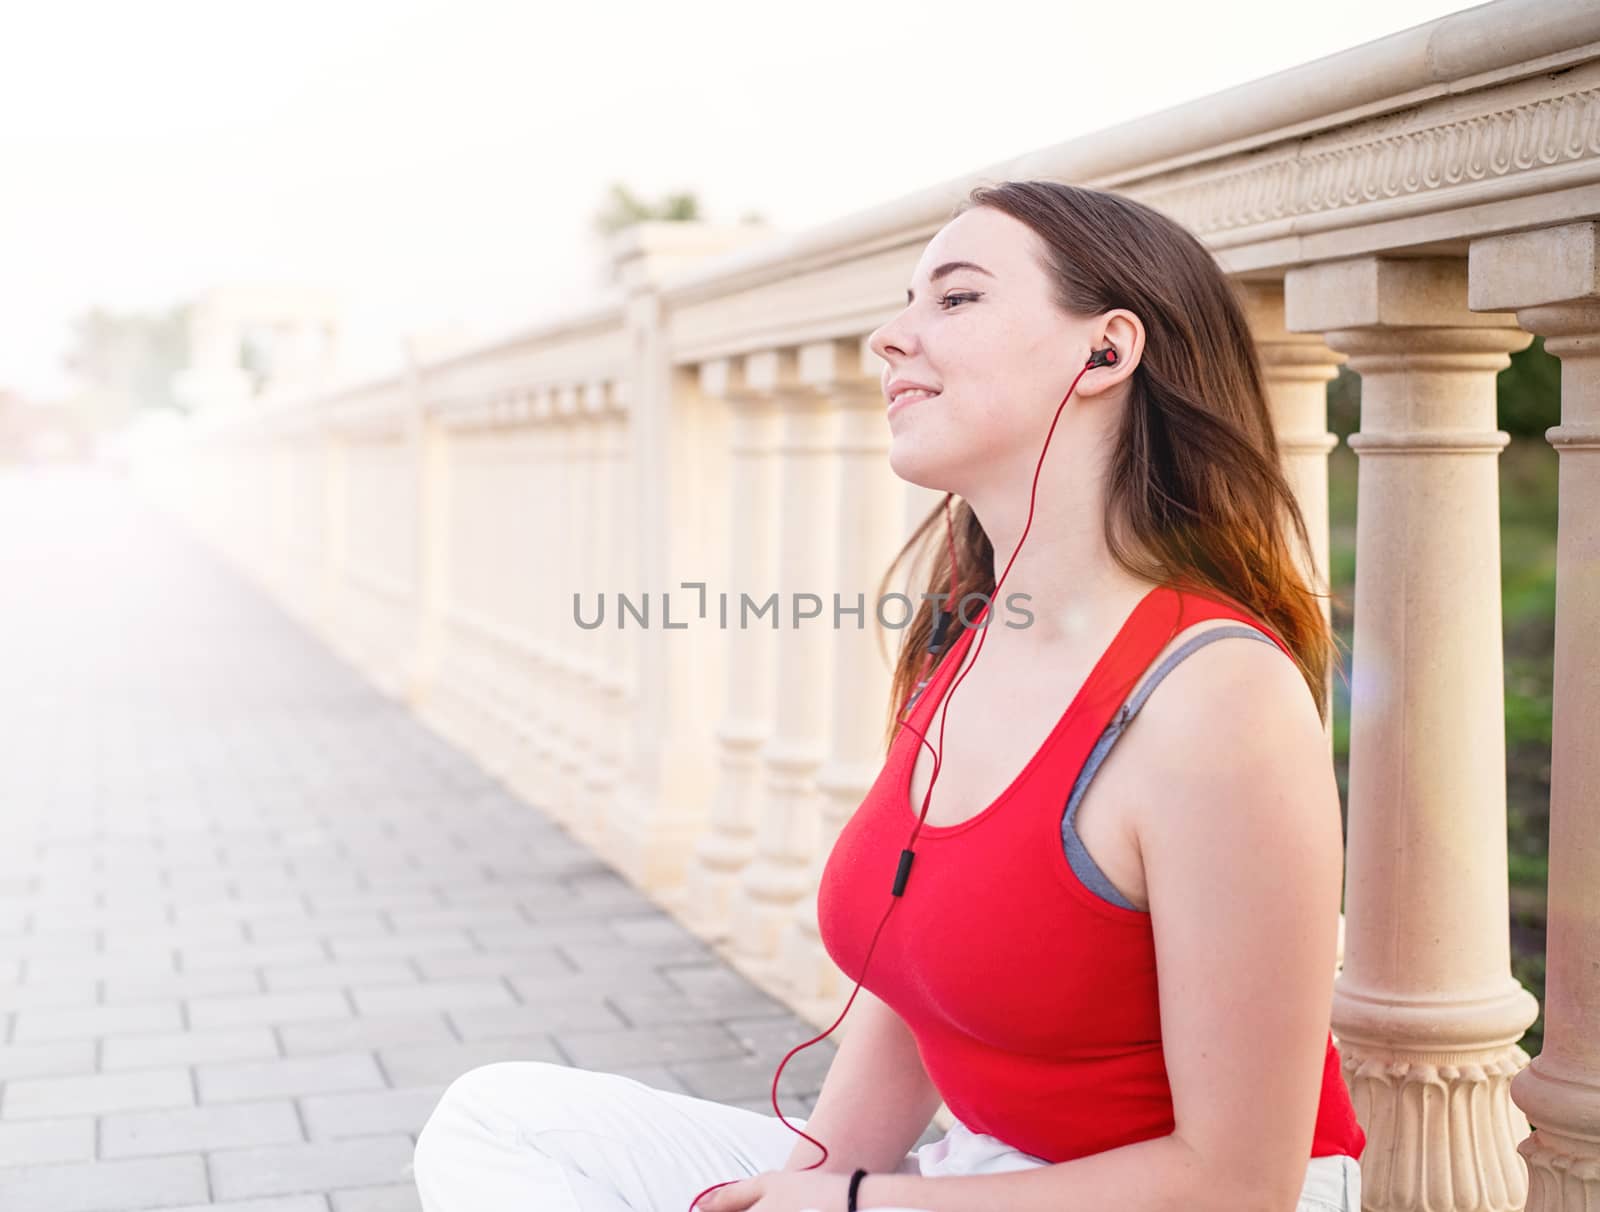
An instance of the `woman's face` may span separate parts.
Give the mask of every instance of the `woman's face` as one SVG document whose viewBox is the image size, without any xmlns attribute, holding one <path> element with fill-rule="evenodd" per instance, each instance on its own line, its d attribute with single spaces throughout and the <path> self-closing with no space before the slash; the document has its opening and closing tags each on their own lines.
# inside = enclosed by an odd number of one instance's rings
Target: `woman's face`
<svg viewBox="0 0 1600 1212">
<path fill-rule="evenodd" d="M 947 223 L 927 245 L 915 269 L 906 307 L 869 336 L 869 346 L 887 364 L 882 376 L 891 435 L 890 465 L 902 480 L 971 497 L 1019 475 L 1031 477 L 1052 418 L 1089 352 L 1092 321 L 1066 315 L 1056 302 L 1041 260 L 1043 247 L 1029 226 L 994 208 L 977 206 Z M 891 385 L 902 379 L 926 385 L 939 394 L 896 404 L 889 396 Z M 1051 446 L 1053 451 L 1068 420 L 1064 412 Z M 944 268 L 955 262 L 972 263 L 950 270 Z"/>
</svg>

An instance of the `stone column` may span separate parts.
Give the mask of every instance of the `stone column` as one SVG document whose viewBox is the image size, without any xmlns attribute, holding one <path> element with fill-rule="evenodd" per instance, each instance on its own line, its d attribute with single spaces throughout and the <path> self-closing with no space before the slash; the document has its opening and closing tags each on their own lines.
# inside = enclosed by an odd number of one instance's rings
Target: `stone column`
<svg viewBox="0 0 1600 1212">
<path fill-rule="evenodd" d="M 408 682 L 407 697 L 414 707 L 425 708 L 431 704 L 438 670 L 441 614 L 447 600 L 450 559 L 448 524 L 450 494 L 447 432 L 437 419 L 424 408 L 418 388 L 412 409 L 412 455 L 416 505 L 415 553 L 416 583 L 415 655 Z"/>
<path fill-rule="evenodd" d="M 469 735 L 473 756 L 493 774 L 497 774 L 491 757 L 497 725 L 494 679 L 499 656 L 491 631 L 496 612 L 496 590 L 497 574 L 494 546 L 498 511 L 495 504 L 496 452 L 492 402 L 486 398 L 480 401 L 471 434 L 473 494 L 473 509 L 468 520 L 471 535 L 473 596 L 470 607 L 468 687 L 472 704 L 472 723 Z"/>
<path fill-rule="evenodd" d="M 585 385 L 575 383 L 559 388 L 558 398 L 571 412 L 571 434 L 564 456 L 567 466 L 567 489 L 560 515 L 561 527 L 568 533 L 570 569 L 558 584 L 567 609 L 559 632 L 568 688 L 563 697 L 564 743 L 557 762 L 556 781 L 564 806 L 562 810 L 575 834 L 603 854 L 603 841 L 598 822 L 582 794 L 585 771 L 591 759 L 595 686 L 592 646 L 595 633 L 578 628 L 571 616 L 571 593 L 591 593 L 595 586 L 596 551 L 594 458 L 595 436 L 592 408 Z"/>
<path fill-rule="evenodd" d="M 699 937 L 722 942 L 732 931 L 731 906 L 737 878 L 755 853 L 755 824 L 761 811 L 761 750 L 770 733 L 775 646 L 761 619 L 744 620 L 743 595 L 758 607 L 776 588 L 777 473 L 778 416 L 769 395 L 730 383 L 734 368 L 721 358 L 701 366 L 700 387 L 705 398 L 723 400 L 730 414 L 728 519 L 730 529 L 726 627 L 723 634 L 728 654 L 724 716 L 716 731 L 720 771 L 706 831 L 696 840 L 687 872 L 681 915 Z"/>
<path fill-rule="evenodd" d="M 787 925 L 782 941 L 778 977 L 814 1019 L 838 1014 L 837 998 L 848 987 L 818 936 L 817 891 L 823 867 L 842 827 L 860 805 L 883 766 L 881 739 L 890 686 L 890 667 L 902 632 L 885 632 L 877 618 L 877 585 L 903 540 L 901 519 L 904 485 L 888 465 L 890 436 L 879 377 L 863 365 L 864 358 L 878 361 L 869 351 L 840 344 L 818 350 L 816 382 L 833 397 L 840 414 L 837 445 L 839 513 L 849 524 L 840 527 L 834 580 L 840 615 L 833 635 L 829 757 L 816 776 L 820 823 L 806 878 L 807 891 Z"/>
<path fill-rule="evenodd" d="M 537 560 L 537 549 L 548 523 L 535 506 L 538 429 L 533 423 L 534 389 L 525 386 L 511 393 L 510 422 L 506 432 L 507 468 L 505 531 L 507 540 L 503 554 L 509 587 L 505 620 L 508 642 L 506 669 L 510 719 L 504 744 L 503 781 L 523 795 L 531 793 L 525 781 L 530 738 L 542 726 L 538 718 L 540 621 L 537 616 L 537 594 L 543 579 Z"/>
<path fill-rule="evenodd" d="M 1346 357 L 1329 349 L 1317 335 L 1289 332 L 1284 325 L 1284 295 L 1282 282 L 1237 282 L 1256 345 L 1283 469 L 1304 518 L 1311 543 L 1310 551 L 1297 551 L 1307 583 L 1316 593 L 1327 595 L 1330 581 L 1328 455 L 1337 444 L 1337 436 L 1327 429 L 1327 386 Z M 1333 717 L 1330 709 L 1326 732 L 1331 761 L 1333 745 Z M 1330 667 L 1324 689 L 1330 703 L 1335 669 Z M 1326 596 L 1322 601 L 1324 617 L 1331 623 L 1331 607 Z"/>
<path fill-rule="evenodd" d="M 556 498 L 557 428 L 551 423 L 554 413 L 553 390 L 546 387 L 531 391 L 528 403 L 528 449 L 521 500 L 530 524 L 518 555 L 526 561 L 528 653 L 526 711 L 511 775 L 514 787 L 530 802 L 547 811 L 552 777 L 553 732 L 557 725 L 559 694 L 556 654 L 572 619 L 571 603 L 557 577 L 558 544 L 564 525 L 560 503 Z"/>
<path fill-rule="evenodd" d="M 1470 249 L 1470 304 L 1475 308 L 1515 309 L 1520 326 L 1545 338 L 1545 349 L 1562 361 L 1561 423 L 1545 432 L 1559 456 L 1559 492 L 1544 1036 L 1541 1053 L 1512 1081 L 1511 1096 L 1536 1128 L 1518 1147 L 1529 1168 L 1528 1212 L 1576 1212 L 1600 1207 L 1600 964 L 1595 961 L 1600 932 L 1600 748 L 1593 743 L 1600 732 L 1600 429 L 1600 224 L 1592 221 L 1473 242 Z"/>
<path fill-rule="evenodd" d="M 581 388 L 584 417 L 584 456 L 582 462 L 584 513 L 571 521 L 581 526 L 584 561 L 580 577 L 570 586 L 591 603 L 605 592 L 610 573 L 606 549 L 616 538 L 616 503 L 606 461 L 606 387 L 603 381 L 586 381 Z M 605 627 L 586 630 L 573 622 L 569 608 L 566 629 L 581 653 L 585 679 L 580 722 L 585 746 L 577 783 L 579 815 L 590 836 L 605 837 L 606 796 L 610 795 L 610 783 L 605 771 L 605 751 L 608 734 L 605 717 Z"/>
<path fill-rule="evenodd" d="M 733 952 L 751 975 L 771 969 L 781 935 L 809 890 L 811 859 L 816 844 L 817 773 L 826 755 L 827 711 L 833 637 L 830 613 L 796 622 L 796 613 L 812 605 L 799 595 L 816 595 L 831 607 L 837 521 L 836 456 L 838 415 L 832 395 L 799 378 L 798 359 L 788 351 L 751 356 L 746 367 L 752 388 L 772 392 L 780 420 L 777 603 L 777 676 L 773 734 L 761 751 L 766 785 L 754 859 L 742 876 L 734 904 Z"/>
<path fill-rule="evenodd" d="M 488 725 L 483 740 L 482 762 L 487 772 L 497 778 L 505 778 L 513 754 L 516 732 L 516 663 L 510 640 L 514 628 L 517 593 L 513 551 L 525 524 L 514 509 L 513 487 L 516 465 L 518 431 L 514 423 L 514 400 L 498 395 L 490 403 L 490 423 L 484 432 L 484 462 L 481 472 L 487 503 L 484 523 L 486 600 L 482 621 L 486 629 L 481 677 Z"/>
<path fill-rule="evenodd" d="M 552 568 L 552 579 L 559 588 L 565 607 L 563 625 L 559 628 L 557 649 L 559 702 L 576 705 L 584 691 L 584 671 L 578 630 L 570 621 L 570 591 L 583 584 L 583 539 L 579 526 L 584 504 L 582 420 L 576 390 L 565 385 L 556 390 L 558 476 L 559 559 Z M 551 733 L 555 739 L 551 782 L 545 793 L 554 817 L 581 839 L 588 841 L 593 837 L 577 809 L 576 794 L 586 743 L 579 717 L 565 711 Z"/>
<path fill-rule="evenodd" d="M 345 435 L 328 423 L 315 431 L 313 436 L 320 448 L 321 459 L 320 474 L 321 506 L 324 512 L 322 523 L 321 582 L 317 600 L 316 623 L 324 638 L 336 644 L 343 621 L 347 596 L 348 451 Z"/>
<path fill-rule="evenodd" d="M 465 405 L 451 407 L 446 419 L 450 429 L 450 476 L 454 487 L 448 526 L 455 570 L 446 607 L 441 684 L 447 695 L 446 721 L 449 737 L 456 743 L 468 748 L 477 713 L 470 678 L 472 666 L 472 635 L 466 623 L 474 604 L 478 577 L 474 519 L 479 486 L 474 471 L 475 436 Z"/>
<path fill-rule="evenodd" d="M 1465 260 L 1368 257 L 1291 269 L 1285 281 L 1287 329 L 1320 332 L 1363 378 L 1361 429 L 1348 440 L 1360 459 L 1346 901 L 1347 943 L 1331 1015 L 1358 1117 L 1370 1139 L 1363 1160 L 1364 1208 L 1497 1211 L 1522 1206 L 1527 1170 L 1516 1149 L 1528 1126 L 1508 1095 L 1510 1079 L 1528 1060 L 1516 1042 L 1538 1014 L 1534 1000 L 1510 974 L 1497 456 L 1509 438 L 1495 427 L 1495 376 L 1530 339 L 1507 315 L 1468 311 Z"/>
<path fill-rule="evenodd" d="M 499 496 L 502 522 L 498 546 L 502 579 L 500 622 L 503 636 L 500 693 L 504 716 L 498 751 L 500 777 L 509 783 L 519 756 L 530 720 L 531 679 L 528 568 L 528 552 L 537 523 L 526 508 L 530 448 L 529 405 L 523 390 L 511 390 L 502 407 L 503 425 L 499 433 L 502 481 Z"/>
<path fill-rule="evenodd" d="M 616 624 L 616 594 L 628 586 L 628 522 L 631 517 L 626 460 L 628 447 L 627 416 L 620 384 L 613 380 L 593 384 L 596 402 L 597 461 L 594 468 L 604 517 L 597 517 L 594 529 L 598 562 L 595 583 L 584 596 L 592 610 L 596 594 L 603 595 L 605 604 L 604 625 L 593 634 L 598 663 L 595 671 L 598 716 L 590 764 L 585 774 L 586 796 L 596 832 L 605 839 L 606 852 L 614 852 L 626 823 L 618 819 L 624 748 L 621 739 L 629 722 L 629 691 L 626 638 Z M 564 603 L 564 618 L 571 619 L 570 596 Z"/>
</svg>

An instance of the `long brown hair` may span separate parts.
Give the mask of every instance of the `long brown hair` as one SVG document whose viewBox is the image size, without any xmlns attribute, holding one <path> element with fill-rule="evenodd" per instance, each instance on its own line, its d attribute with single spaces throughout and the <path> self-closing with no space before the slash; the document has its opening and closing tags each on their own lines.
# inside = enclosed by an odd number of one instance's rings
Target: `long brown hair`
<svg viewBox="0 0 1600 1212">
<path fill-rule="evenodd" d="M 1293 654 L 1325 726 L 1328 720 L 1326 678 L 1336 647 L 1322 609 L 1289 548 L 1289 527 L 1305 553 L 1311 550 L 1305 521 L 1283 472 L 1254 340 L 1235 289 L 1205 246 L 1180 224 L 1150 207 L 1117 194 L 1045 180 L 1025 180 L 975 187 L 950 218 L 976 206 L 990 206 L 1027 224 L 1044 242 L 1057 302 L 1067 313 L 1086 317 L 1121 308 L 1139 315 L 1147 335 L 1142 357 L 1127 382 L 1130 389 L 1106 473 L 1104 539 L 1116 562 L 1136 577 L 1230 600 L 1271 630 Z M 880 600 L 907 554 L 933 557 L 926 593 L 953 593 L 950 608 L 969 594 L 993 595 L 993 547 L 971 506 L 948 492 L 896 555 L 879 586 Z M 933 601 L 925 597 L 907 627 L 893 674 L 885 742 L 889 745 L 923 662 L 933 623 Z M 954 539 L 962 584 L 951 587 L 943 511 L 953 502 Z M 963 627 L 960 613 L 953 619 L 939 661 L 950 652 Z M 978 598 L 965 611 L 976 618 Z"/>
</svg>

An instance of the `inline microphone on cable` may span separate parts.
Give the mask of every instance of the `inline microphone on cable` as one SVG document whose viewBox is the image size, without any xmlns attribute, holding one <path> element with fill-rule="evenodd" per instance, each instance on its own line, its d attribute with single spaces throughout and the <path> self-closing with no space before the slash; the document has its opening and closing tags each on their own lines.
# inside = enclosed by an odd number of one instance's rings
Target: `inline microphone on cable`
<svg viewBox="0 0 1600 1212">
<path fill-rule="evenodd" d="M 936 751 L 923 732 L 909 723 L 905 717 L 931 679 L 932 657 L 944 651 L 950 621 L 955 613 L 953 608 L 940 610 L 931 633 L 919 680 L 900 712 L 898 723 L 915 734 L 919 745 L 934 753 L 933 769 L 916 826 L 899 858 L 887 911 L 877 927 L 862 962 L 862 976 L 836 1021 L 821 1035 L 796 1046 L 784 1056 L 773 1079 L 772 1094 L 774 1111 L 783 1124 L 822 1150 L 823 1158 L 802 1169 L 811 1170 L 825 1164 L 831 1152 L 818 1140 L 788 1122 L 777 1103 L 778 1080 L 790 1056 L 830 1035 L 848 1013 L 860 988 L 880 936 L 895 905 L 905 893 L 916 852 L 912 849 L 925 820 L 929 801 L 940 770 L 944 735 L 943 719 L 940 724 L 940 748 Z M 1091 369 L 1116 365 L 1120 359 L 1114 346 L 1093 351 L 1056 409 L 1035 469 L 1027 520 L 1017 545 L 995 585 L 993 595 L 997 596 L 1030 530 L 1033 518 L 1040 470 L 1061 411 L 1084 373 Z M 945 508 L 950 574 L 950 597 L 956 594 L 959 570 L 948 494 Z M 702 1190 L 691 1202 L 690 1212 L 694 1212 L 702 1197 L 739 1180 L 730 1180 Z M 849 1195 L 849 1212 L 856 1209 L 856 1189 L 865 1171 L 858 1171 L 853 1175 Z M 945 697 L 952 698 L 968 670 L 958 671 Z M 980 635 L 972 657 L 973 664 L 981 653 L 984 637 Z"/>
</svg>

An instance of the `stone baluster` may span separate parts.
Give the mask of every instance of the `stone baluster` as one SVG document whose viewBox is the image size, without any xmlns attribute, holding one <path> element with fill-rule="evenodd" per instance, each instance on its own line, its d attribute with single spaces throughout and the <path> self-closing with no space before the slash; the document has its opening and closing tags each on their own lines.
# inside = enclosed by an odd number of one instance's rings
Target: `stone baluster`
<svg viewBox="0 0 1600 1212">
<path fill-rule="evenodd" d="M 574 386 L 579 403 L 582 438 L 579 457 L 578 510 L 565 521 L 578 532 L 581 555 L 578 578 L 569 586 L 590 603 L 605 590 L 607 564 L 604 548 L 615 532 L 610 519 L 615 507 L 604 473 L 604 384 L 592 381 Z M 572 619 L 569 595 L 567 632 L 580 664 L 580 693 L 572 707 L 581 744 L 572 776 L 575 818 L 602 853 L 606 852 L 606 805 L 596 798 L 592 784 L 602 764 L 600 739 L 607 726 L 603 714 L 603 658 L 600 629 L 582 630 Z"/>
<path fill-rule="evenodd" d="M 1315 593 L 1326 595 L 1330 587 L 1328 457 L 1339 439 L 1327 429 L 1327 383 L 1335 377 L 1346 356 L 1330 350 L 1317 335 L 1291 332 L 1284 327 L 1284 296 L 1282 283 L 1245 281 L 1237 284 L 1256 345 L 1283 470 L 1293 490 L 1309 534 L 1311 550 L 1296 552 L 1305 580 Z M 1333 714 L 1330 710 L 1325 730 L 1331 759 L 1333 744 Z M 1335 669 L 1330 665 L 1324 689 L 1330 704 Z M 1331 626 L 1332 614 L 1329 599 L 1322 597 L 1323 614 Z"/>
<path fill-rule="evenodd" d="M 571 591 L 583 584 L 581 535 L 576 524 L 582 510 L 584 488 L 581 464 L 583 439 L 577 392 L 569 384 L 557 387 L 553 398 L 556 435 L 556 511 L 562 523 L 558 528 L 558 557 L 552 567 L 552 582 L 561 589 L 564 622 L 557 630 L 557 701 L 570 707 L 582 692 L 584 666 L 578 648 L 578 630 L 571 622 Z M 553 816 L 578 837 L 587 839 L 587 826 L 577 811 L 575 796 L 585 740 L 571 711 L 561 711 L 559 720 L 553 721 L 550 779 L 545 795 Z"/>
<path fill-rule="evenodd" d="M 1558 519 L 1544 1029 L 1542 1051 L 1512 1081 L 1511 1097 L 1535 1128 L 1518 1146 L 1530 1172 L 1527 1212 L 1583 1212 L 1600 1207 L 1600 965 L 1595 956 L 1600 933 L 1600 746 L 1600 577 L 1600 345 L 1600 223 L 1591 221 L 1475 241 L 1470 247 L 1470 304 L 1475 308 L 1514 309 L 1521 328 L 1545 338 L 1544 349 L 1561 360 L 1561 423 L 1545 432 L 1559 456 Z"/>
<path fill-rule="evenodd" d="M 527 800 L 550 812 L 550 791 L 554 774 L 555 733 L 561 725 L 559 653 L 571 624 L 571 603 L 557 573 L 560 544 L 565 525 L 558 496 L 559 428 L 552 422 L 555 414 L 553 389 L 542 388 L 532 393 L 529 406 L 530 449 L 526 474 L 527 510 L 532 521 L 526 552 L 529 568 L 529 704 L 511 777 L 514 785 Z"/>
<path fill-rule="evenodd" d="M 450 562 L 448 520 L 450 495 L 448 433 L 438 419 L 423 406 L 419 387 L 414 387 L 409 433 L 412 471 L 415 482 L 416 524 L 414 535 L 415 599 L 416 612 L 413 661 L 407 683 L 407 699 L 420 710 L 431 707 L 439 661 L 441 614 L 447 597 Z"/>
<path fill-rule="evenodd" d="M 778 415 L 769 395 L 730 382 L 734 369 L 728 360 L 715 360 L 700 367 L 700 391 L 705 398 L 724 401 L 731 420 L 727 514 L 729 529 L 728 620 L 723 634 L 727 654 L 724 714 L 715 734 L 719 748 L 719 775 L 707 826 L 696 842 L 687 874 L 680 913 L 699 937 L 721 941 L 731 933 L 731 905 L 737 879 L 755 853 L 755 827 L 762 799 L 760 752 L 771 731 L 774 646 L 760 619 L 744 620 L 744 594 L 757 607 L 774 591 L 776 574 L 774 528 L 776 524 Z"/>
<path fill-rule="evenodd" d="M 772 393 L 779 417 L 778 473 L 779 487 L 776 654 L 777 658 L 773 734 L 760 752 L 766 783 L 753 860 L 742 873 L 734 903 L 733 953 L 751 974 L 772 968 L 781 935 L 809 890 L 817 830 L 817 773 L 826 756 L 828 699 L 832 641 L 831 608 L 837 532 L 837 404 L 827 387 L 832 368 L 800 364 L 793 351 L 754 354 L 746 364 L 751 387 Z M 797 613 L 812 606 L 806 593 L 823 599 L 824 615 L 796 622 Z"/>
<path fill-rule="evenodd" d="M 529 738 L 537 725 L 538 669 L 536 598 L 540 575 L 535 553 L 547 523 L 534 506 L 536 487 L 534 479 L 538 434 L 533 422 L 533 389 L 520 388 L 511 394 L 510 423 L 504 435 L 508 451 L 503 560 L 509 589 L 504 623 L 509 634 L 506 669 L 509 716 L 504 740 L 501 777 L 511 788 L 526 794 L 524 778 Z"/>
<path fill-rule="evenodd" d="M 830 393 L 839 412 L 836 448 L 839 482 L 837 497 L 841 525 L 833 580 L 839 600 L 838 624 L 833 630 L 829 758 L 816 775 L 819 830 L 808 871 L 806 893 L 789 922 L 782 941 L 779 978 L 814 1019 L 828 1009 L 835 1013 L 844 982 L 818 936 L 817 893 L 823 866 L 842 827 L 858 807 L 882 769 L 885 754 L 881 742 L 890 685 L 890 668 L 879 645 L 894 659 L 899 632 L 886 632 L 878 620 L 877 584 L 903 540 L 900 512 L 904 486 L 888 463 L 890 436 L 875 354 L 842 342 L 801 351 L 816 364 L 808 378 Z M 886 610 L 886 617 L 897 621 L 902 613 Z M 831 617 L 834 594 L 827 604 Z"/>
<path fill-rule="evenodd" d="M 595 417 L 597 514 L 593 529 L 597 557 L 596 580 L 583 596 L 592 611 L 597 594 L 605 601 L 604 625 L 593 633 L 597 664 L 595 669 L 597 717 L 585 787 L 590 816 L 609 853 L 626 824 L 619 819 L 619 797 L 622 787 L 624 750 L 621 741 L 626 732 L 630 690 L 626 667 L 628 648 L 616 618 L 617 592 L 627 584 L 631 511 L 627 470 L 627 417 L 621 385 L 614 379 L 594 384 L 597 413 Z M 571 622 L 570 596 L 563 604 L 563 618 Z"/>
<path fill-rule="evenodd" d="M 515 740 L 515 694 L 516 662 L 507 640 L 514 623 L 516 587 L 511 557 L 513 546 L 523 530 L 523 522 L 514 509 L 513 483 L 516 472 L 516 430 L 512 422 L 513 400 L 498 394 L 491 404 L 490 425 L 485 431 L 485 465 L 482 472 L 488 504 L 485 526 L 487 598 L 483 621 L 486 627 L 482 675 L 488 726 L 484 739 L 483 764 L 488 773 L 501 779 L 507 774 Z"/>
<path fill-rule="evenodd" d="M 1502 1210 L 1521 1207 L 1528 1177 L 1517 1147 L 1527 1122 L 1508 1097 L 1510 1079 L 1528 1060 L 1516 1042 L 1538 1014 L 1534 1000 L 1510 975 L 1497 455 L 1509 438 L 1495 427 L 1495 376 L 1530 339 L 1509 316 L 1468 311 L 1465 259 L 1365 257 L 1296 268 L 1285 277 L 1286 327 L 1318 333 L 1362 376 L 1361 428 L 1348 441 L 1359 457 L 1346 913 L 1347 946 L 1331 1015 L 1357 1114 L 1370 1140 L 1362 1160 L 1365 1209 Z"/>
</svg>

